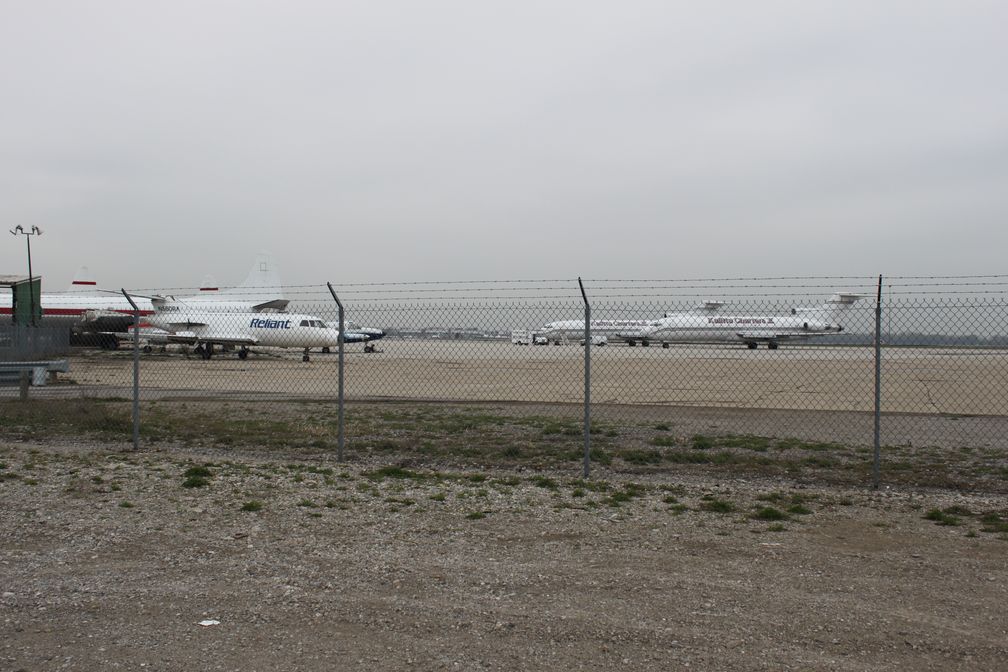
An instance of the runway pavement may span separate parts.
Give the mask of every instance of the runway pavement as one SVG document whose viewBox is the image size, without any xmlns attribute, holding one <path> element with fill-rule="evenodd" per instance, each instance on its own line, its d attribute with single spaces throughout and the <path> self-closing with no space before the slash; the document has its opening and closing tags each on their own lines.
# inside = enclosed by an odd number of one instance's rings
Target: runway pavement
<svg viewBox="0 0 1008 672">
<path fill-rule="evenodd" d="M 774 351 L 722 346 L 625 347 L 612 345 L 592 348 L 592 399 L 598 403 L 659 406 L 666 405 L 758 409 L 832 411 L 872 411 L 874 406 L 874 352 L 873 348 L 787 347 Z M 581 403 L 583 396 L 584 349 L 578 346 L 518 346 L 500 342 L 383 340 L 379 352 L 366 354 L 348 345 L 345 366 L 347 400 L 371 399 Z M 884 412 L 971 415 L 1008 415 L 1008 353 L 998 350 L 884 349 L 882 364 L 882 408 Z M 313 354 L 310 362 L 300 362 L 300 352 L 275 350 L 243 360 L 228 352 L 208 361 L 173 353 L 141 355 L 141 386 L 146 394 L 173 392 L 217 394 L 251 393 L 330 398 L 337 393 L 337 355 Z M 129 388 L 132 382 L 132 358 L 127 350 L 112 353 L 84 352 L 71 358 L 71 369 L 66 379 L 91 388 Z"/>
</svg>

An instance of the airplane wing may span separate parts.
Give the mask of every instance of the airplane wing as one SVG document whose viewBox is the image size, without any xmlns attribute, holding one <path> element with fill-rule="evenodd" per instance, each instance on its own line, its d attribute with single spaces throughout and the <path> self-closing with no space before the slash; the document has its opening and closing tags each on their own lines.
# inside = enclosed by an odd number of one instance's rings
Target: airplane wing
<svg viewBox="0 0 1008 672">
<path fill-rule="evenodd" d="M 225 345 L 247 345 L 245 346 L 256 345 L 260 340 L 246 334 L 234 334 L 218 333 L 216 334 L 205 334 L 201 335 L 199 340 L 205 343 L 211 343 Z"/>
<path fill-rule="evenodd" d="M 242 345 L 249 346 L 258 344 L 259 340 L 246 334 L 236 333 L 232 334 L 226 333 L 199 332 L 187 330 L 157 336 L 156 341 L 161 342 L 178 343 L 191 345 L 198 342 L 222 345 Z"/>
<path fill-rule="evenodd" d="M 737 332 L 736 336 L 743 341 L 752 342 L 756 341 L 765 342 L 807 338 L 811 336 L 824 335 L 820 333 L 799 331 L 748 331 L 744 332 Z"/>
</svg>

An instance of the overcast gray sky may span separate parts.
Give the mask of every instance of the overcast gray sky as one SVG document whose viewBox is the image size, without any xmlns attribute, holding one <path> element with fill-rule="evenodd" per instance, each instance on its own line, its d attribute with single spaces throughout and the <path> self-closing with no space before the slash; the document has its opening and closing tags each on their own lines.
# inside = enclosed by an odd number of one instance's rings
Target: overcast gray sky
<svg viewBox="0 0 1008 672">
<path fill-rule="evenodd" d="M 102 1 L 1 0 L 0 13 L 0 206 L 4 227 L 39 225 L 46 233 L 32 245 L 34 266 L 50 291 L 65 287 L 80 264 L 87 264 L 103 286 L 195 286 L 209 272 L 223 285 L 240 282 L 260 250 L 274 253 L 286 283 L 529 278 L 684 278 L 791 275 L 971 274 L 1004 272 L 1008 235 L 1008 39 L 1008 3 L 974 1 L 615 2 L 590 0 L 510 2 Z M 0 272 L 25 272 L 25 241 L 4 233 Z"/>
</svg>

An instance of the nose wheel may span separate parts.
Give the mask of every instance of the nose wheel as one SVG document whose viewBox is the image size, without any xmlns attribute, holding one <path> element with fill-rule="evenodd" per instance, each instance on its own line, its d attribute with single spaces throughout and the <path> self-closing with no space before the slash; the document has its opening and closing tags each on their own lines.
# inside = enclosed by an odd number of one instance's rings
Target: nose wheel
<svg viewBox="0 0 1008 672">
<path fill-rule="evenodd" d="M 308 362 L 310 361 L 309 352 L 309 348 L 305 348 L 304 353 L 302 359 L 303 362 Z"/>
</svg>

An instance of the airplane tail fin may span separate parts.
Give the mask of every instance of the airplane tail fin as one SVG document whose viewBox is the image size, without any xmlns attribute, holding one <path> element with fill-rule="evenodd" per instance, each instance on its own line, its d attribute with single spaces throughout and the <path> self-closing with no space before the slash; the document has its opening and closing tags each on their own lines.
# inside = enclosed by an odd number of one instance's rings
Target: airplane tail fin
<svg viewBox="0 0 1008 672">
<path fill-rule="evenodd" d="M 97 289 L 97 282 L 87 266 L 81 266 L 75 274 L 68 291 L 76 292 L 85 291 L 92 291 Z"/>
<path fill-rule="evenodd" d="M 856 303 L 867 295 L 848 293 L 834 293 L 823 305 L 813 308 L 800 308 L 793 310 L 797 314 L 803 314 L 831 325 L 840 325 L 842 316 Z"/>
<path fill-rule="evenodd" d="M 244 281 L 231 291 L 236 294 L 240 294 L 243 300 L 253 301 L 258 300 L 268 300 L 283 298 L 283 284 L 280 280 L 280 273 L 276 265 L 276 261 L 273 256 L 265 252 L 256 255 L 255 263 Z"/>
<path fill-rule="evenodd" d="M 276 267 L 276 262 L 270 254 L 263 252 L 255 256 L 256 260 L 248 274 L 241 284 L 234 287 L 229 287 L 221 291 L 216 279 L 212 275 L 208 275 L 200 286 L 200 296 L 209 296 L 209 300 L 223 300 L 246 301 L 253 303 L 259 303 L 283 298 L 283 285 L 280 281 L 280 274 Z"/>
</svg>

